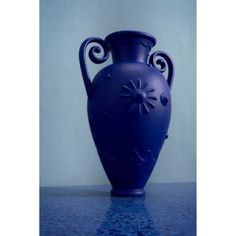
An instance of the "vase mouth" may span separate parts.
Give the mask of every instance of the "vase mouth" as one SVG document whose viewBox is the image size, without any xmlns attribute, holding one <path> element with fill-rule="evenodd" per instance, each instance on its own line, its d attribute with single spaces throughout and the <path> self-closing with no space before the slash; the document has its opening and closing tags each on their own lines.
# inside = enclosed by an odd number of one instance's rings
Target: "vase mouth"
<svg viewBox="0 0 236 236">
<path fill-rule="evenodd" d="M 128 30 L 124 30 L 120 31 L 117 31 L 110 34 L 105 38 L 105 42 L 108 44 L 112 44 L 113 42 L 117 42 L 117 40 L 122 41 L 130 40 L 135 39 L 144 39 L 147 43 L 148 41 L 149 46 L 152 47 L 156 45 L 156 40 L 154 36 L 148 33 L 140 31 Z"/>
</svg>

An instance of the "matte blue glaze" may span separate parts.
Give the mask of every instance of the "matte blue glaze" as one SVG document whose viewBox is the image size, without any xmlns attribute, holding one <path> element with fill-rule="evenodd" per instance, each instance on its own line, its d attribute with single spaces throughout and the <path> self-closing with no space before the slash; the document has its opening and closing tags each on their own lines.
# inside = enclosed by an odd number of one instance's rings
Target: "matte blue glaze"
<svg viewBox="0 0 236 236">
<path fill-rule="evenodd" d="M 193 183 L 176 183 L 174 184 L 163 184 L 147 185 L 146 190 L 147 194 L 146 197 L 134 198 L 125 198 L 109 197 L 109 186 L 49 187 L 42 187 L 40 193 L 41 193 L 40 202 L 40 236 L 93 236 L 97 235 L 104 236 L 135 236 L 139 235 L 148 236 L 196 236 L 196 185 Z"/>
<path fill-rule="evenodd" d="M 111 194 L 117 196 L 140 196 L 144 195 L 144 187 L 151 174 L 157 160 L 160 151 L 166 138 L 170 120 L 171 110 L 171 99 L 170 92 L 173 80 L 173 76 L 174 68 L 171 60 L 166 53 L 159 51 L 155 52 L 149 57 L 150 50 L 155 45 L 156 41 L 154 37 L 144 32 L 132 31 L 120 31 L 108 35 L 104 40 L 95 37 L 86 39 L 81 46 L 79 54 L 81 69 L 88 98 L 88 114 L 89 122 L 92 134 L 100 159 L 113 188 Z M 90 48 L 89 53 L 89 57 L 92 62 L 99 64 L 107 60 L 111 51 L 113 60 L 112 64 L 99 71 L 92 82 L 88 74 L 85 61 L 86 55 L 86 48 L 91 43 L 99 44 Z M 162 75 L 168 68 L 167 79 Z"/>
</svg>

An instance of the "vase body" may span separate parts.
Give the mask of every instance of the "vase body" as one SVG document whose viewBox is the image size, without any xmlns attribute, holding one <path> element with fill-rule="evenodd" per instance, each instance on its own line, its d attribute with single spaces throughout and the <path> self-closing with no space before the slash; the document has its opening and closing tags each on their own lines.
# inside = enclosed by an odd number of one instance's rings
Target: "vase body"
<svg viewBox="0 0 236 236">
<path fill-rule="evenodd" d="M 166 138 L 171 114 L 171 97 L 170 92 L 173 76 L 173 65 L 169 57 L 164 52 L 156 52 L 149 57 L 150 50 L 155 44 L 155 38 L 148 34 L 142 32 L 132 31 L 121 31 L 108 35 L 103 42 L 100 38 L 90 38 L 85 41 L 80 50 L 80 59 L 82 72 L 88 97 L 87 109 L 89 122 L 93 139 L 97 149 L 98 154 L 107 176 L 112 185 L 112 195 L 119 196 L 139 196 L 144 195 L 144 187 L 150 176 L 158 158 L 158 156 Z M 89 54 L 91 60 L 96 63 L 101 63 L 106 60 L 111 52 L 114 63 L 106 67 L 97 73 L 92 82 L 89 78 L 86 70 L 85 57 L 85 50 L 87 45 L 92 42 L 99 43 L 103 49 L 102 53 L 97 45 L 90 49 Z M 166 80 L 163 73 L 168 68 L 168 77 Z M 98 58 L 99 52 L 104 54 L 102 58 Z M 159 55 L 160 59 L 156 59 Z"/>
</svg>

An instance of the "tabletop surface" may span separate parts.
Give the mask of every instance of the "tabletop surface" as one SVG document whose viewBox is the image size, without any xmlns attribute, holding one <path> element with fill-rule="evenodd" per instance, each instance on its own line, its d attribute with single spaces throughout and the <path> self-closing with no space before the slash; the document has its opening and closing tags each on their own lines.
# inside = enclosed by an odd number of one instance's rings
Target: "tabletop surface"
<svg viewBox="0 0 236 236">
<path fill-rule="evenodd" d="M 84 236 L 102 235 L 141 236 L 154 236 L 158 235 L 169 236 L 192 236 L 196 235 L 196 187 L 195 183 L 175 183 L 171 184 L 151 184 L 146 186 L 146 197 L 125 198 L 110 197 L 110 186 L 104 186 L 54 187 L 40 187 L 40 236 Z"/>
</svg>

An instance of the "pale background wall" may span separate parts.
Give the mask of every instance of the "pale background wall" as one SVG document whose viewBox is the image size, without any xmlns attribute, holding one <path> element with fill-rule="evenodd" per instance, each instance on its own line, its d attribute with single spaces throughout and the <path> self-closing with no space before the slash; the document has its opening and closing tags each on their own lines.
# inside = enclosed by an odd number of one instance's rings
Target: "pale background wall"
<svg viewBox="0 0 236 236">
<path fill-rule="evenodd" d="M 111 32 L 118 30 L 129 29 L 145 31 L 154 35 L 157 39 L 157 45 L 153 50 L 160 49 L 171 55 L 175 65 L 175 79 L 172 91 L 173 108 L 168 140 L 166 141 L 160 154 L 158 162 L 149 181 L 150 183 L 165 182 L 194 182 L 196 173 L 196 58 L 196 24 L 195 0 L 151 0 L 147 1 L 137 0 L 56 0 L 41 0 L 40 5 L 41 10 L 40 41 L 40 126 L 40 186 L 106 184 L 108 182 L 97 155 L 88 124 L 86 110 L 86 95 L 81 75 L 77 56 L 79 47 L 84 39 L 91 36 L 98 36 L 103 38 Z M 93 75 L 104 66 L 112 61 L 99 65 L 90 65 L 90 71 Z"/>
</svg>

